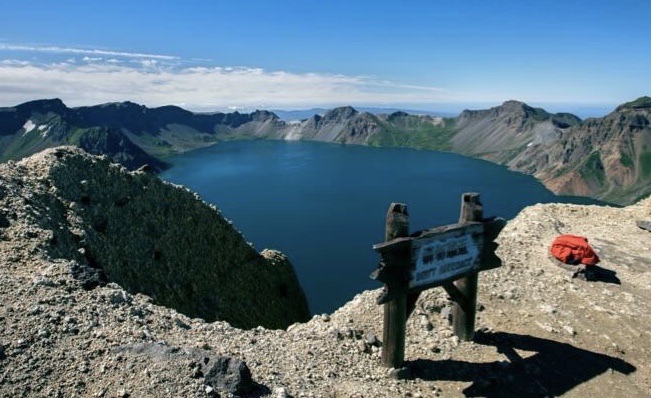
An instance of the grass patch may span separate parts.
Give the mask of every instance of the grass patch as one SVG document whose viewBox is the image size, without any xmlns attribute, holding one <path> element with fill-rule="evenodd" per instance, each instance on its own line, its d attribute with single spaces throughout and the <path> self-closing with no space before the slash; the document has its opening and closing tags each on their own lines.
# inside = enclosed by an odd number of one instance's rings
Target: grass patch
<svg viewBox="0 0 651 398">
<path fill-rule="evenodd" d="M 634 168 L 634 162 L 632 158 L 628 155 L 622 152 L 620 152 L 620 161 L 623 166 L 631 169 Z"/>
<path fill-rule="evenodd" d="M 425 120 L 415 117 L 408 117 L 398 123 L 393 123 L 378 121 L 381 127 L 380 132 L 372 136 L 369 140 L 369 145 L 380 147 L 404 147 L 427 150 L 451 151 L 452 147 L 450 141 L 456 132 L 453 119 L 444 119 L 444 123 L 435 125 Z"/>
<path fill-rule="evenodd" d="M 632 108 L 646 108 L 651 107 L 651 97 L 647 96 L 643 96 L 633 101 L 625 103 L 621 106 Z"/>
<path fill-rule="evenodd" d="M 529 107 L 530 117 L 534 120 L 540 122 L 544 121 L 550 118 L 550 114 L 543 109 L 541 108 L 535 108 Z"/>
<path fill-rule="evenodd" d="M 72 145 L 79 146 L 80 141 L 83 136 L 87 131 L 87 129 L 76 128 L 68 135 L 67 142 L 67 143 Z"/>
<path fill-rule="evenodd" d="M 639 155 L 640 173 L 642 177 L 642 178 L 646 179 L 651 177 L 651 153 L 646 152 L 648 153 L 643 153 Z"/>
<path fill-rule="evenodd" d="M 590 184 L 594 184 L 598 186 L 603 186 L 606 180 L 605 175 L 604 167 L 598 152 L 592 152 L 579 168 L 579 172 L 582 178 Z"/>
<path fill-rule="evenodd" d="M 4 151 L 3 161 L 11 159 L 20 159 L 34 152 L 33 149 L 41 143 L 43 139 L 40 135 L 40 131 L 37 129 L 33 129 L 33 130 L 14 139 L 7 147 Z"/>
</svg>

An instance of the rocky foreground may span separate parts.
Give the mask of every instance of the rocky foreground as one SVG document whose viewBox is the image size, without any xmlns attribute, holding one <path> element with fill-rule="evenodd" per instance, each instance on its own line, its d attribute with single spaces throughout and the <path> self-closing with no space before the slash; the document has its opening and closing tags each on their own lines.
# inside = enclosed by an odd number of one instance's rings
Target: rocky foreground
<svg viewBox="0 0 651 398">
<path fill-rule="evenodd" d="M 382 308 L 374 303 L 379 291 L 362 292 L 335 313 L 314 316 L 310 321 L 275 330 L 262 328 L 238 329 L 223 321 L 207 322 L 156 304 L 150 296 L 127 291 L 111 280 L 88 287 L 83 261 L 52 256 L 52 235 L 44 232 L 33 210 L 48 218 L 39 197 L 15 197 L 10 187 L 28 185 L 47 176 L 38 174 L 44 158 L 32 158 L 10 165 L 1 165 L 3 214 L 19 212 L 32 215 L 14 219 L 0 216 L 0 396 L 89 397 L 201 397 L 211 396 L 328 397 L 589 396 L 651 397 L 651 232 L 636 227 L 636 220 L 651 220 L 651 198 L 625 208 L 547 204 L 526 208 L 500 232 L 498 253 L 505 266 L 480 274 L 476 341 L 463 343 L 453 336 L 447 320 L 450 302 L 441 288 L 424 292 L 407 324 L 406 360 L 411 378 L 397 381 L 381 364 Z M 547 254 L 553 237 L 564 232 L 587 236 L 601 258 L 601 281 L 587 283 L 554 264 Z M 225 359 L 245 361 L 254 382 L 240 393 L 226 392 L 215 376 Z M 18 174 L 29 169 L 37 174 Z"/>
</svg>

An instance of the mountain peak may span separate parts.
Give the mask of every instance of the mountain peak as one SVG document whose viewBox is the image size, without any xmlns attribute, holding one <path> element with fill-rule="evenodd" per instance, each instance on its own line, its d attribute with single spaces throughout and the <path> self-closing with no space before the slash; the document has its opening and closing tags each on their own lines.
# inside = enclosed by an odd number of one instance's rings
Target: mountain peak
<svg viewBox="0 0 651 398">
<path fill-rule="evenodd" d="M 255 111 L 251 113 L 251 118 L 256 121 L 276 120 L 280 118 L 274 113 L 270 111 L 266 110 L 255 110 Z"/>
<path fill-rule="evenodd" d="M 342 107 L 334 108 L 325 113 L 323 117 L 325 119 L 337 119 L 337 120 L 349 118 L 354 116 L 359 113 L 356 109 L 350 106 L 346 106 Z"/>
<path fill-rule="evenodd" d="M 486 109 L 477 110 L 471 109 L 465 109 L 461 114 L 468 113 L 473 114 L 475 113 L 490 112 L 507 113 L 522 112 L 528 109 L 532 109 L 527 104 L 521 101 L 515 100 L 506 100 L 502 104 Z"/>
<path fill-rule="evenodd" d="M 62 113 L 68 108 L 61 99 L 57 98 L 51 99 L 44 99 L 36 100 L 24 103 L 17 106 L 18 109 L 25 110 L 34 111 L 44 113 L 51 112 L 58 113 Z"/>
<path fill-rule="evenodd" d="M 144 111 L 148 108 L 144 105 L 143 105 L 130 101 L 126 100 L 128 101 L 116 102 L 112 102 L 99 105 L 99 107 L 110 108 L 120 109 L 124 110 L 128 109 L 129 110 L 136 110 L 140 111 L 140 110 Z"/>
<path fill-rule="evenodd" d="M 503 113 L 505 112 L 517 114 L 521 114 L 527 117 L 532 117 L 537 120 L 540 121 L 547 119 L 551 116 L 548 112 L 541 108 L 534 108 L 523 102 L 515 100 L 507 100 L 503 104 L 496 108 L 498 112 Z"/>
<path fill-rule="evenodd" d="M 523 107 L 528 105 L 524 103 L 524 102 L 516 100 L 506 100 L 508 101 L 504 101 L 500 106 L 500 107 L 509 108 L 518 108 Z"/>
<path fill-rule="evenodd" d="M 628 102 L 621 105 L 616 108 L 616 111 L 621 111 L 625 109 L 651 109 L 651 97 L 647 96 L 643 96 L 633 101 Z"/>
<path fill-rule="evenodd" d="M 397 119 L 404 118 L 409 116 L 410 115 L 405 112 L 401 111 L 397 111 L 392 113 L 388 116 L 388 120 L 391 121 L 393 121 Z"/>
<path fill-rule="evenodd" d="M 515 100 L 508 100 L 504 102 L 497 108 L 501 109 L 512 110 L 517 110 L 517 111 L 521 110 L 528 111 L 536 108 L 533 108 L 527 104 L 521 101 Z"/>
</svg>

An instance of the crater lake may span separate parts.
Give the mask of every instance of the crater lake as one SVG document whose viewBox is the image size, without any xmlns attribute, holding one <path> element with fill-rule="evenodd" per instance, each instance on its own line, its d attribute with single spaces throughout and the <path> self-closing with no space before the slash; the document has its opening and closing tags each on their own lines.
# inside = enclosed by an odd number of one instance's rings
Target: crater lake
<svg viewBox="0 0 651 398">
<path fill-rule="evenodd" d="M 382 285 L 368 277 L 379 264 L 379 257 L 371 245 L 383 242 L 385 215 L 390 202 L 406 203 L 410 214 L 410 232 L 458 222 L 461 196 L 464 192 L 480 192 L 485 215 L 512 219 L 523 207 L 537 203 L 559 202 L 574 203 L 597 203 L 589 199 L 556 196 L 533 177 L 510 171 L 504 167 L 489 162 L 448 153 L 397 148 L 382 148 L 309 142 L 251 140 L 226 142 L 166 159 L 174 166 L 160 175 L 162 179 L 185 186 L 199 194 L 202 199 L 217 206 L 221 211 L 258 251 L 267 248 L 280 250 L 288 256 L 296 271 L 313 313 L 330 313 L 364 290 L 378 288 Z"/>
</svg>

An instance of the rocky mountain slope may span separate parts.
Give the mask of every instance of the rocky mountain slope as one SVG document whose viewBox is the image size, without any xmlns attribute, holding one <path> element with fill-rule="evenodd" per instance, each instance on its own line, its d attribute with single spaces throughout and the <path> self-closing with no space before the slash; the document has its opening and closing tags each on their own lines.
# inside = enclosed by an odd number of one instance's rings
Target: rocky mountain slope
<svg viewBox="0 0 651 398">
<path fill-rule="evenodd" d="M 651 131 L 650 120 L 651 98 L 643 97 L 620 106 L 604 118 L 593 118 L 583 121 L 574 115 L 563 113 L 552 114 L 517 101 L 509 101 L 487 110 L 466 110 L 454 119 L 425 115 L 410 115 L 403 112 L 376 115 L 349 107 L 336 108 L 301 121 L 285 122 L 271 112 L 195 114 L 174 106 L 150 108 L 128 102 L 68 109 L 60 100 L 43 100 L 30 102 L 11 108 L 0 108 L 0 160 L 20 158 L 45 148 L 63 144 L 77 145 L 95 154 L 104 154 L 132 169 L 148 164 L 155 170 L 165 168 L 164 159 L 170 155 L 214 144 L 220 140 L 262 138 L 293 140 L 310 140 L 346 144 L 399 147 L 449 151 L 489 160 L 537 177 L 551 190 L 559 194 L 587 196 L 621 204 L 631 203 L 651 193 Z"/>
<path fill-rule="evenodd" d="M 161 170 L 167 166 L 164 162 L 147 153 L 139 146 L 135 144 L 124 135 L 118 124 L 125 121 L 121 119 L 115 119 L 112 124 L 84 121 L 84 116 L 78 117 L 77 112 L 68 108 L 59 100 L 41 100 L 25 103 L 13 108 L 0 108 L 0 160 L 17 159 L 33 154 L 41 150 L 63 144 L 77 145 L 91 153 L 107 155 L 114 161 L 119 162 L 132 169 L 148 164 L 155 169 Z"/>
<path fill-rule="evenodd" d="M 632 203 L 651 193 L 651 126 L 651 98 L 643 97 L 620 106 L 603 118 L 591 118 L 583 121 L 570 114 L 550 114 L 540 108 L 533 108 L 516 101 L 508 101 L 498 107 L 480 111 L 463 111 L 456 121 L 456 133 L 452 136 L 453 151 L 471 156 L 480 157 L 508 166 L 513 170 L 533 175 L 540 180 L 551 190 L 557 194 L 587 196 L 619 204 Z"/>
<path fill-rule="evenodd" d="M 631 203 L 649 194 L 651 190 L 651 97 L 642 97 L 635 101 L 623 104 L 603 118 L 591 118 L 580 124 L 575 125 L 560 133 L 557 139 L 530 146 L 508 162 L 512 169 L 535 175 L 553 191 L 564 194 L 592 196 L 609 201 L 621 203 Z"/>
<path fill-rule="evenodd" d="M 299 122 L 284 122 L 271 112 L 259 110 L 249 114 L 231 113 L 195 114 L 174 106 L 149 108 L 129 102 L 112 103 L 89 107 L 67 108 L 60 99 L 33 101 L 10 108 L 0 108 L 0 160 L 18 159 L 48 147 L 64 144 L 78 145 L 92 153 L 104 154 L 132 169 L 147 164 L 157 169 L 166 167 L 160 160 L 170 155 L 214 144 L 220 140 L 262 138 L 317 141 L 371 145 L 411 146 L 426 149 L 448 148 L 446 137 L 437 137 L 439 131 L 446 131 L 442 118 L 430 116 L 415 116 L 400 112 L 389 115 L 375 115 L 365 112 L 359 112 L 351 107 L 336 108 L 328 111 L 322 116 L 316 115 Z M 405 132 L 412 132 L 414 137 L 403 137 Z M 112 145 L 108 145 L 106 136 L 111 138 Z M 116 147 L 115 142 L 119 142 L 121 147 Z"/>
<path fill-rule="evenodd" d="M 172 280 L 185 280 L 194 273 L 212 277 L 201 268 L 188 268 L 196 259 L 211 255 L 207 247 L 241 248 L 242 240 L 227 233 L 215 210 L 197 200 L 191 193 L 167 185 L 144 173 L 130 173 L 99 158 L 92 158 L 75 149 L 53 149 L 19 162 L 0 165 L 0 395 L 16 397 L 187 397 L 226 396 L 267 397 L 436 397 L 651 396 L 651 232 L 636 227 L 635 220 L 651 220 L 651 197 L 626 208 L 550 204 L 527 207 L 500 232 L 498 253 L 504 266 L 480 274 L 476 341 L 462 343 L 452 334 L 448 321 L 450 302 L 441 288 L 424 291 L 407 323 L 406 364 L 412 377 L 397 381 L 381 364 L 382 308 L 374 303 L 380 290 L 362 292 L 339 310 L 279 329 L 259 327 L 247 330 L 235 328 L 232 323 L 191 318 L 163 304 L 162 298 L 142 293 L 137 284 L 164 283 L 166 291 L 176 289 Z M 586 235 L 602 259 L 599 282 L 580 280 L 548 258 L 548 247 L 560 232 Z M 227 286 L 214 284 L 219 304 L 234 304 L 243 310 L 232 319 L 251 314 L 248 322 L 267 317 L 260 309 L 265 281 L 278 271 L 282 257 L 266 252 L 277 261 L 265 262 L 249 251 L 243 251 L 258 275 L 253 279 L 228 279 L 254 285 L 253 291 L 237 284 L 237 301 L 220 295 Z M 218 377 L 223 371 L 244 366 L 236 360 L 245 360 L 253 380 L 234 387 Z M 156 270 L 171 256 L 183 262 L 163 271 L 175 273 L 174 278 L 160 280 Z M 152 212 L 130 217 L 140 201 L 152 205 L 151 197 L 162 198 Z M 278 294 L 266 311 L 278 306 L 288 309 L 287 291 L 276 285 Z M 130 262 L 119 283 L 106 265 Z M 159 254 L 151 245 L 155 240 L 173 244 Z M 130 222 L 114 230 L 121 211 Z M 161 217 L 173 220 L 172 224 L 161 224 Z M 102 246 L 115 248 L 103 254 Z M 370 274 L 376 264 L 367 264 Z"/>
<path fill-rule="evenodd" d="M 556 141 L 559 134 L 569 127 L 579 125 L 582 121 L 577 117 L 570 114 L 551 114 L 540 108 L 533 108 L 519 101 L 507 101 L 501 105 L 487 110 L 464 110 L 457 119 L 456 126 L 457 133 L 452 137 L 453 150 L 467 155 L 485 158 L 500 163 L 505 163 L 511 160 L 514 154 L 529 146 Z"/>
<path fill-rule="evenodd" d="M 73 146 L 47 150 L 20 162 L 0 165 L 0 222 L 3 239 L 20 243 L 15 253 L 6 251 L 4 259 L 10 263 L 21 257 L 35 262 L 50 258 L 60 268 L 74 274 L 83 288 L 90 290 L 110 282 L 118 283 L 129 292 L 147 294 L 158 303 L 175 309 L 189 316 L 210 320 L 221 319 L 240 327 L 254 327 L 260 325 L 272 328 L 281 328 L 310 316 L 306 300 L 291 265 L 282 254 L 272 251 L 257 253 L 215 208 L 201 201 L 193 194 L 181 188 L 164 183 L 153 175 L 143 172 L 128 173 L 122 166 L 110 163 L 109 159 L 94 157 Z M 43 284 L 57 284 L 55 280 L 45 278 Z"/>
</svg>

